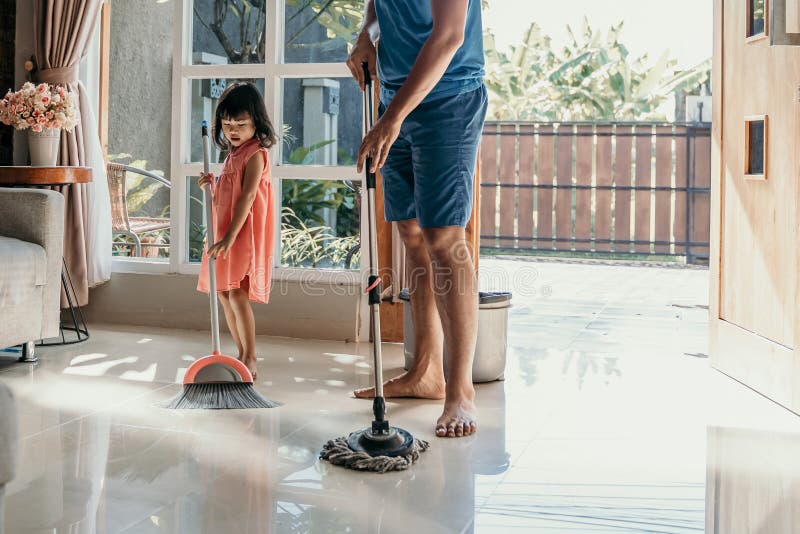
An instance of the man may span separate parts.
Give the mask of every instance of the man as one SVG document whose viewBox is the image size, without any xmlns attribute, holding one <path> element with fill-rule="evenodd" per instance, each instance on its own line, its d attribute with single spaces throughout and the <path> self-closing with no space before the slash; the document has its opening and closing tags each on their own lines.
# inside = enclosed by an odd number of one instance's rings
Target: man
<svg viewBox="0 0 800 534">
<path fill-rule="evenodd" d="M 471 214 L 474 168 L 487 105 L 487 92 L 483 83 L 484 65 L 480 0 L 366 0 L 365 22 L 349 58 L 348 67 L 364 89 L 363 63 L 368 63 L 371 74 L 380 80 L 380 118 L 362 142 L 357 165 L 360 173 L 367 157 L 372 156 L 373 170 L 380 168 L 383 178 L 385 219 L 397 222 L 410 265 L 410 288 L 415 354 L 413 367 L 405 374 L 386 383 L 384 396 L 445 399 L 443 412 L 436 424 L 437 437 L 459 437 L 473 434 L 477 428 L 472 371 L 478 313 L 477 282 L 464 231 Z M 449 368 L 445 378 L 443 368 L 443 342 L 447 348 Z M 374 397 L 374 388 L 354 392 L 358 398 Z M 380 33 L 377 51 L 374 43 Z"/>
</svg>

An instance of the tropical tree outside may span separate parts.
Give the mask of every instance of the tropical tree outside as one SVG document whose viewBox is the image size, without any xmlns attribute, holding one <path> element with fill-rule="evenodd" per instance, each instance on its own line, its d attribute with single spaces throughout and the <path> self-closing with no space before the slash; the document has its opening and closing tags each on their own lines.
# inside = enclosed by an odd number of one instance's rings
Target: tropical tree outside
<svg viewBox="0 0 800 534">
<path fill-rule="evenodd" d="M 567 26 L 569 41 L 560 51 L 553 48 L 551 36 L 545 35 L 536 23 L 531 24 L 519 44 L 510 46 L 507 52 L 496 49 L 494 35 L 490 32 L 485 33 L 486 65 L 486 83 L 490 93 L 488 120 L 525 120 L 554 122 L 569 121 L 646 121 L 667 119 L 658 108 L 677 90 L 691 91 L 707 80 L 710 74 L 711 59 L 683 72 L 674 73 L 675 62 L 666 51 L 653 63 L 645 54 L 634 59 L 621 40 L 622 22 L 603 33 L 595 31 L 585 19 L 581 31 L 577 33 Z"/>
</svg>

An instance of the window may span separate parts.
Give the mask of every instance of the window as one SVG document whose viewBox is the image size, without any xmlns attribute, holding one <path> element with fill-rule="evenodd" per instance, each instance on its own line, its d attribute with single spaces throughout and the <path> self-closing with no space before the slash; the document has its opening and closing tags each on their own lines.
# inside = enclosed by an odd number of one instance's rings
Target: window
<svg viewBox="0 0 800 534">
<path fill-rule="evenodd" d="M 767 175 L 767 128 L 768 122 L 766 116 L 755 116 L 745 118 L 745 178 L 755 180 L 765 180 Z"/>
<path fill-rule="evenodd" d="M 747 0 L 747 19 L 746 37 L 750 40 L 757 40 L 768 36 L 768 0 Z"/>
<path fill-rule="evenodd" d="M 171 166 L 172 184 L 171 195 L 172 233 L 170 262 L 173 272 L 197 273 L 205 228 L 203 196 L 195 181 L 203 166 L 198 124 L 203 120 L 212 121 L 219 90 L 232 80 L 251 80 L 263 93 L 267 109 L 281 139 L 270 151 L 276 221 L 282 237 L 276 240 L 277 276 L 291 276 L 294 269 L 352 270 L 357 277 L 360 253 L 361 206 L 356 193 L 362 179 L 353 166 L 362 133 L 361 93 L 343 62 L 363 16 L 363 0 L 176 0 L 171 95 Z M 212 171 L 219 173 L 225 154 L 214 148 L 212 156 Z"/>
<path fill-rule="evenodd" d="M 125 165 L 109 179 L 113 211 L 113 237 L 112 250 L 115 257 L 145 258 L 152 263 L 163 263 L 166 270 L 169 261 L 171 238 L 170 217 L 171 153 L 170 149 L 172 81 L 172 39 L 175 24 L 175 8 L 169 3 L 115 1 L 111 4 L 108 50 L 108 130 L 107 151 L 109 162 Z"/>
</svg>

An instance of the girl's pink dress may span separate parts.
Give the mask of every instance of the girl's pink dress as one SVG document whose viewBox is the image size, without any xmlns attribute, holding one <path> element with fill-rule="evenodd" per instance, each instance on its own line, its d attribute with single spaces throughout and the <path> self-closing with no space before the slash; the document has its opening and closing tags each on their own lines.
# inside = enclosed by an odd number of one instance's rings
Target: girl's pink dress
<svg viewBox="0 0 800 534">
<path fill-rule="evenodd" d="M 253 138 L 238 147 L 232 149 L 224 163 L 222 172 L 212 190 L 215 227 L 214 236 L 217 241 L 225 236 L 232 221 L 237 202 L 242 193 L 244 172 L 250 157 L 264 157 L 265 167 L 258 185 L 257 194 L 250 211 L 226 258 L 219 255 L 216 260 L 216 279 L 218 292 L 238 288 L 248 289 L 250 301 L 267 303 L 269 299 L 274 252 L 275 225 L 270 166 L 267 150 L 259 145 L 257 138 Z M 204 248 L 197 289 L 207 293 L 209 289 L 208 258 Z"/>
</svg>

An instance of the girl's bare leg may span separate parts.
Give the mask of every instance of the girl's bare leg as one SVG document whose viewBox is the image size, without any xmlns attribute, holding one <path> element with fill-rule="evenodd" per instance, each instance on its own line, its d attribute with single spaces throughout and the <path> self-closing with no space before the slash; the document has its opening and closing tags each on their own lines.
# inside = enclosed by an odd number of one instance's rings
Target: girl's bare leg
<svg viewBox="0 0 800 534">
<path fill-rule="evenodd" d="M 230 292 L 225 291 L 218 292 L 219 299 L 222 304 L 227 324 L 237 348 L 239 360 L 243 357 L 244 348 L 240 336 L 236 316 L 233 311 L 230 299 Z"/>
<path fill-rule="evenodd" d="M 230 290 L 230 301 L 231 307 L 236 318 L 236 323 L 243 348 L 240 358 L 245 365 L 250 369 L 254 379 L 257 377 L 257 363 L 255 349 L 255 324 L 254 317 L 251 305 L 249 301 L 249 290 L 245 287 Z"/>
</svg>

